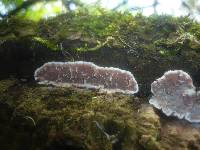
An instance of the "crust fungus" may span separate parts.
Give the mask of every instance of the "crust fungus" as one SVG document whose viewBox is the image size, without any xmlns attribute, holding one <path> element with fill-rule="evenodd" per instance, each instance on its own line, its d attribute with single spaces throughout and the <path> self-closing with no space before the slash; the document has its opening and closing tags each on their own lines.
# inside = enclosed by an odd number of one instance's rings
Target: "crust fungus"
<svg viewBox="0 0 200 150">
<path fill-rule="evenodd" d="M 51 84 L 57 86 L 71 86 L 82 87 L 99 89 L 105 92 L 112 93 L 116 92 L 120 92 L 128 94 L 133 94 L 138 92 L 138 85 L 134 77 L 131 72 L 111 67 L 100 67 L 94 64 L 95 63 L 81 61 L 77 61 L 75 62 L 50 62 L 46 63 L 35 71 L 34 78 L 35 76 L 35 80 L 39 82 L 39 84 Z"/>
<path fill-rule="evenodd" d="M 153 97 L 149 100 L 149 103 L 153 105 L 155 107 L 162 110 L 167 116 L 175 116 L 179 118 L 179 119 L 183 119 L 184 118 L 190 122 L 196 122 L 196 123 L 200 122 L 200 91 L 198 92 L 197 92 L 192 80 L 190 76 L 185 72 L 181 70 L 175 70 L 173 71 L 169 71 L 164 74 L 161 78 L 159 78 L 151 84 L 151 92 L 153 93 Z"/>
</svg>

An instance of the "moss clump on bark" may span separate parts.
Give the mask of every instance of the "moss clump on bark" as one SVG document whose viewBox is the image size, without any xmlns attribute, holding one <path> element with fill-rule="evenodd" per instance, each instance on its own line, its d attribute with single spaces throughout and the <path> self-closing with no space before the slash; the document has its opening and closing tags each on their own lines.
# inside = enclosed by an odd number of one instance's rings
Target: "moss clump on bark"
<svg viewBox="0 0 200 150">
<path fill-rule="evenodd" d="M 124 109 L 130 99 L 124 96 L 121 96 L 121 101 L 119 98 L 107 95 L 89 91 L 64 88 L 30 86 L 18 84 L 14 86 L 9 86 L 11 81 L 5 80 L 1 82 L 1 89 L 2 93 L 1 102 L 1 107 L 6 106 L 11 108 L 12 113 L 6 114 L 7 120 L 2 121 L 3 115 L 5 115 L 4 111 L 8 109 L 1 110 L 1 121 L 2 126 L 1 130 L 4 131 L 6 126 L 13 136 L 9 143 L 14 143 L 7 145 L 3 145 L 7 149 L 13 148 L 13 149 L 22 147 L 25 148 L 38 148 L 42 149 L 45 148 L 49 149 L 63 147 L 67 148 L 90 149 L 112 149 L 112 142 L 116 143 L 118 137 L 130 127 L 125 122 L 133 116 L 128 114 L 132 111 L 130 108 L 128 110 Z M 3 132 L 0 139 L 4 140 L 8 140 L 7 133 Z M 23 142 L 27 138 L 31 139 L 32 144 Z M 125 117 L 123 121 L 115 114 L 117 113 L 121 116 Z M 129 140 L 128 144 L 132 145 Z M 13 100 L 13 104 L 9 102 Z M 13 145 L 17 146 L 13 147 Z"/>
<path fill-rule="evenodd" d="M 17 84 L 10 84 L 11 80 L 4 80 L 0 82 L 2 95 L 0 101 L 1 111 L 0 115 L 2 136 L 0 137 L 1 143 L 5 142 L 2 148 L 9 149 L 17 149 L 21 148 L 34 149 L 53 149 L 62 147 L 63 148 L 86 149 L 123 149 L 138 148 L 142 146 L 139 143 L 139 129 L 137 125 L 136 119 L 138 115 L 136 110 L 139 106 L 138 99 L 132 96 L 118 94 L 108 95 L 104 93 L 97 93 L 99 92 L 83 89 L 39 86 L 32 84 L 23 84 L 18 81 Z M 13 144 L 8 144 L 4 141 L 8 141 Z M 11 135 L 6 135 L 8 131 Z M 155 135 L 150 133 L 150 137 Z M 28 143 L 24 142 L 28 140 L 30 141 Z M 7 130 L 5 133 L 5 127 Z"/>
<path fill-rule="evenodd" d="M 173 144 L 174 149 L 187 149 L 191 150 L 200 148 L 199 139 L 200 129 L 183 120 L 179 120 L 176 118 L 163 116 L 160 112 L 156 112 L 151 105 L 145 103 L 148 99 L 142 99 L 134 96 L 119 94 L 120 93 L 113 94 L 99 93 L 98 90 L 93 90 L 73 88 L 66 88 L 36 85 L 35 83 L 25 83 L 15 79 L 0 80 L 0 91 L 1 95 L 0 102 L 0 133 L 0 141 L 2 149 L 42 149 L 83 149 L 103 149 L 126 150 L 133 149 L 140 150 L 144 149 L 151 150 L 171 149 Z"/>
</svg>

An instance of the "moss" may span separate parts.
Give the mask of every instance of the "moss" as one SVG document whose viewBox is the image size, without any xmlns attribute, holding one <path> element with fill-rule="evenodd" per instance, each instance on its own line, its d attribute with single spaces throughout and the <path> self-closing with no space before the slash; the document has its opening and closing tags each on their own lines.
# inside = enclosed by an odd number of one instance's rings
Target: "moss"
<svg viewBox="0 0 200 150">
<path fill-rule="evenodd" d="M 2 68 L 0 78 L 5 78 L 12 76 L 28 81 L 32 81 L 34 70 L 47 61 L 58 61 L 81 60 L 90 61 L 102 66 L 109 66 L 121 68 L 132 72 L 140 85 L 140 98 L 119 94 L 103 94 L 90 90 L 71 88 L 62 88 L 47 86 L 37 86 L 32 83 L 27 84 L 21 81 L 14 79 L 1 80 L 0 85 L 0 108 L 1 130 L 3 134 L 0 136 L 1 144 L 9 138 L 14 146 L 4 144 L 6 149 L 19 149 L 23 147 L 35 149 L 54 149 L 58 148 L 89 149 L 170 149 L 172 145 L 177 145 L 176 149 L 183 149 L 187 147 L 198 147 L 198 138 L 193 137 L 194 133 L 200 133 L 187 124 L 181 124 L 165 122 L 154 111 L 151 106 L 140 104 L 149 100 L 146 98 L 150 93 L 150 84 L 167 70 L 174 69 L 181 69 L 187 72 L 193 77 L 195 85 L 199 85 L 200 81 L 199 75 L 200 61 L 199 45 L 200 35 L 200 27 L 199 23 L 184 17 L 175 17 L 164 15 L 154 15 L 147 17 L 138 14 L 134 16 L 127 12 L 123 13 L 109 11 L 97 8 L 93 8 L 70 12 L 48 19 L 42 20 L 37 23 L 25 20 L 18 17 L 12 17 L 7 21 L 0 21 L 0 67 Z M 184 129 L 185 134 L 177 132 Z M 26 144 L 27 140 L 33 142 Z M 189 137 L 189 141 L 183 137 Z"/>
<path fill-rule="evenodd" d="M 139 118 L 137 126 L 140 137 L 140 139 L 139 141 L 141 145 L 143 145 L 144 148 L 150 150 L 157 149 L 161 149 L 161 145 L 159 144 L 160 130 L 161 126 L 159 118 L 155 113 L 152 107 L 146 104 L 142 104 L 144 105 L 139 110 L 138 116 L 139 114 L 138 120 Z"/>
<path fill-rule="evenodd" d="M 135 149 L 139 150 L 141 149 L 154 150 L 170 149 L 173 144 L 175 149 L 199 148 L 200 147 L 199 142 L 199 130 L 191 124 L 183 120 L 179 120 L 176 118 L 168 118 L 157 112 L 155 112 L 152 106 L 145 103 L 146 98 L 142 99 L 134 96 L 119 94 L 120 93 L 113 94 L 99 93 L 98 90 L 93 90 L 73 88 L 65 88 L 48 86 L 36 85 L 33 83 L 24 83 L 14 79 L 0 80 L 0 87 L 3 87 L 3 92 L 0 98 L 0 132 L 2 133 L 0 136 L 0 142 L 5 144 L 1 145 L 3 149 L 49 149 L 47 150 L 56 149 L 89 149 L 124 150 Z"/>
<path fill-rule="evenodd" d="M 58 50 L 58 48 L 53 44 L 46 40 L 39 37 L 33 37 L 33 41 L 34 40 L 38 42 L 42 45 L 43 45 L 49 49 L 54 50 Z"/>
<path fill-rule="evenodd" d="M 24 125 L 33 130 L 29 131 L 18 131 L 24 133 L 33 134 L 32 140 L 33 144 L 32 146 L 40 148 L 55 146 L 56 147 L 61 145 L 67 148 L 76 146 L 82 149 L 112 149 L 113 145 L 117 143 L 123 147 L 135 147 L 137 137 L 134 120 L 132 120 L 133 114 L 134 112 L 129 104 L 131 101 L 131 97 L 122 95 L 112 95 L 100 94 L 87 90 L 64 88 L 38 86 L 34 87 L 25 85 L 15 85 L 15 87 L 6 92 L 13 96 L 12 99 L 15 103 L 9 103 L 10 108 L 11 107 L 15 109 L 11 116 L 15 121 L 16 126 L 23 128 Z M 11 143 L 17 140 L 19 145 L 24 139 L 24 134 L 20 136 L 16 136 Z M 10 101 L 6 96 L 0 101 Z M 66 141 L 63 143 L 58 143 L 61 141 Z M 3 80 L 0 84 L 4 85 Z M 7 144 L 8 148 L 10 148 Z"/>
<path fill-rule="evenodd" d="M 17 80 L 13 78 L 14 79 L 9 79 L 1 80 L 0 83 L 0 92 L 2 95 L 2 93 L 7 91 L 8 89 L 16 84 L 17 84 Z"/>
<path fill-rule="evenodd" d="M 18 17 L 15 16 L 8 19 L 6 19 L 0 22 L 0 33 L 1 37 L 0 40 L 19 40 L 20 38 L 29 37 L 30 37 L 36 34 L 36 29 L 35 31 L 37 24 L 29 20 L 25 20 L 19 17 Z"/>
</svg>

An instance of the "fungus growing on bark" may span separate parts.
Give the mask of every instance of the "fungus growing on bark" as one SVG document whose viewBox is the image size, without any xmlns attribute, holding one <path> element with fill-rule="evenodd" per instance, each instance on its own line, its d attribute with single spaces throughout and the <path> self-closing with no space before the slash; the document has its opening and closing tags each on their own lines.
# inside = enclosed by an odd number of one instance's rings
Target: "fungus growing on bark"
<svg viewBox="0 0 200 150">
<path fill-rule="evenodd" d="M 138 92 L 138 85 L 134 77 L 131 72 L 111 67 L 100 67 L 90 62 L 77 61 L 75 62 L 50 62 L 46 63 L 35 71 L 34 78 L 35 76 L 35 80 L 39 82 L 39 84 L 51 84 L 57 86 L 71 86 L 82 87 L 99 89 L 102 91 L 112 93 L 116 92 L 120 92 L 129 94 L 133 94 L 137 92 Z"/>
<path fill-rule="evenodd" d="M 194 88 L 193 82 L 190 76 L 185 72 L 181 70 L 176 70 L 172 71 L 169 71 L 164 74 L 161 78 L 159 78 L 151 84 L 151 92 L 153 93 L 153 97 L 149 100 L 149 103 L 153 105 L 157 108 L 162 110 L 167 116 L 175 116 L 179 118 L 179 119 L 183 119 L 184 118 L 190 122 L 200 122 L 200 92 L 197 92 L 195 86 Z"/>
</svg>

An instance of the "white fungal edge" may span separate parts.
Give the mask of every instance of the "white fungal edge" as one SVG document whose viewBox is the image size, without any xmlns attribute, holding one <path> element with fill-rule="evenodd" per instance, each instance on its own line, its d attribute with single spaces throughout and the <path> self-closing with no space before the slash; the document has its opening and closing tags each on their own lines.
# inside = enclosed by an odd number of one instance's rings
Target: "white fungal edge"
<svg viewBox="0 0 200 150">
<path fill-rule="evenodd" d="M 115 89 L 107 89 L 100 85 L 99 86 L 95 86 L 91 84 L 78 84 L 62 83 L 58 83 L 51 81 L 45 80 L 37 83 L 41 84 L 45 84 L 49 85 L 50 84 L 56 86 L 69 87 L 73 85 L 79 87 L 84 87 L 89 88 L 100 89 L 100 91 L 110 93 L 120 92 L 126 94 L 133 94 L 138 92 L 139 90 L 139 88 L 136 80 L 133 75 L 130 71 L 123 70 L 118 68 L 110 67 L 102 67 L 98 66 L 91 62 L 77 61 L 73 62 L 48 62 L 44 64 L 40 67 L 35 70 L 34 77 L 37 82 L 37 73 L 47 65 L 55 64 L 56 65 L 61 64 L 59 65 L 74 64 L 88 64 L 94 67 L 96 70 L 101 69 L 114 70 L 119 71 L 126 74 L 130 75 L 133 81 L 136 85 L 135 86 L 136 90 L 134 91 L 127 90 Z"/>
</svg>

